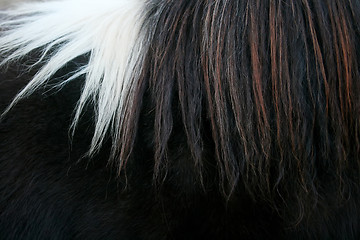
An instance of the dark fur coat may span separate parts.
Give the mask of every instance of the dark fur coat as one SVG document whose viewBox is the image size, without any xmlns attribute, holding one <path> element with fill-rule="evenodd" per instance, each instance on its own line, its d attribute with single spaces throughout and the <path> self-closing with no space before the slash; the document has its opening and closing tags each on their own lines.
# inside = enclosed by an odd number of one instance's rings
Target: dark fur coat
<svg viewBox="0 0 360 240">
<path fill-rule="evenodd" d="M 223 0 L 206 0 L 97 1 L 93 3 L 77 0 L 32 4 L 4 12 L 0 40 L 1 65 L 0 84 L 0 110 L 3 114 L 0 123 L 0 239 L 117 239 L 121 240 L 202 239 L 294 239 L 355 240 L 360 238 L 360 78 L 359 70 L 360 48 L 360 3 L 356 0 L 295 0 L 291 1 Z M 116 70 L 126 64 L 123 72 Z"/>
</svg>

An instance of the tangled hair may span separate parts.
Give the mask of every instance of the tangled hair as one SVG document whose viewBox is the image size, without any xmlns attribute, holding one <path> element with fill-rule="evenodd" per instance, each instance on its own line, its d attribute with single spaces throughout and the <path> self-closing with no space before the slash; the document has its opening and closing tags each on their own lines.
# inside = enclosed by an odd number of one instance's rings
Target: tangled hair
<svg viewBox="0 0 360 240">
<path fill-rule="evenodd" d="M 360 46 L 360 2 L 356 0 L 201 0 L 95 1 L 91 3 L 81 0 L 29 4 L 17 10 L 4 12 L 4 20 L 1 24 L 0 51 L 3 57 L 2 66 L 25 62 L 23 57 L 30 56 L 35 59 L 30 67 L 36 70 L 32 79 L 10 104 L 3 115 L 5 120 L 17 105 L 42 89 L 60 89 L 74 81 L 81 81 L 82 86 L 70 126 L 72 135 L 76 135 L 78 125 L 90 105 L 94 131 L 86 156 L 90 159 L 105 151 L 111 152 L 106 165 L 117 172 L 117 179 L 128 176 L 129 189 L 141 189 L 135 173 L 151 173 L 151 185 L 156 187 L 159 198 L 168 192 L 207 200 L 214 194 L 231 209 L 232 204 L 242 209 L 259 207 L 250 217 L 257 224 L 268 219 L 262 215 L 269 214 L 277 219 L 278 239 L 357 239 L 360 235 L 360 76 L 359 72 Z M 245 230 L 235 236 L 249 239 L 263 239 L 270 230 L 269 224 L 259 227 L 263 235 Z M 75 69 L 67 70 L 75 61 Z M 224 223 L 214 224 L 219 228 Z M 266 214 L 260 214 L 264 207 Z"/>
</svg>

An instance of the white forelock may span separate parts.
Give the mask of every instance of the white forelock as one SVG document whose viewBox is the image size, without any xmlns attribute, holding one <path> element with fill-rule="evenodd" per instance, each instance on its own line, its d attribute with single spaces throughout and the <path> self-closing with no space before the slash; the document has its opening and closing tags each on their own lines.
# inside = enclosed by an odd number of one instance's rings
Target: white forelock
<svg viewBox="0 0 360 240">
<path fill-rule="evenodd" d="M 130 91 L 131 86 L 139 71 L 143 57 L 143 41 L 145 37 L 142 29 L 145 13 L 145 2 L 140 0 L 64 0 L 33 3 L 28 3 L 1 13 L 4 18 L 0 24 L 0 53 L 4 57 L 1 65 L 16 61 L 36 49 L 41 49 L 40 60 L 33 65 L 40 65 L 40 69 L 28 84 L 14 99 L 5 113 L 9 111 L 19 100 L 31 94 L 38 88 L 43 85 L 60 69 L 75 58 L 85 54 L 89 54 L 89 60 L 87 64 L 79 67 L 76 71 L 71 73 L 64 81 L 58 84 L 58 88 L 81 75 L 85 76 L 82 92 L 76 108 L 72 126 L 74 129 L 86 104 L 90 102 L 95 105 L 95 118 L 96 124 L 90 152 L 94 153 L 101 145 L 105 135 L 109 130 L 116 135 L 123 119 L 123 114 L 125 97 Z"/>
</svg>

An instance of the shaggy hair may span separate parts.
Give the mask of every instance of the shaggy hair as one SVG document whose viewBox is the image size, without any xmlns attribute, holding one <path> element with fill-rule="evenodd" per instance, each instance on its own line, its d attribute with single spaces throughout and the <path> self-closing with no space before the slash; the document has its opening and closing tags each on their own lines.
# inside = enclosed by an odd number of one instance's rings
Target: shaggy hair
<svg viewBox="0 0 360 240">
<path fill-rule="evenodd" d="M 359 72 L 360 46 L 360 2 L 356 0 L 107 0 L 100 1 L 64 0 L 25 4 L 1 13 L 0 34 L 0 47 L 2 72 L 0 76 L 0 109 L 3 113 L 0 124 L 0 236 L 5 239 L 276 239 L 360 239 L 360 76 Z"/>
</svg>

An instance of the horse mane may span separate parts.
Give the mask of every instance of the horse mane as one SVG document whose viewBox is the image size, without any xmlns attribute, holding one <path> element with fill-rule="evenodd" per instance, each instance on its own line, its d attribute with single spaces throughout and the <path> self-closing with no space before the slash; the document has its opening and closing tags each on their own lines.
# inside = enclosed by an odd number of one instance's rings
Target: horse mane
<svg viewBox="0 0 360 240">
<path fill-rule="evenodd" d="M 113 158 L 120 173 L 134 153 L 144 94 L 149 94 L 153 114 L 154 178 L 164 178 L 172 163 L 168 148 L 176 147 L 174 136 L 186 135 L 186 146 L 191 153 L 190 158 L 201 182 L 207 170 L 208 155 L 203 152 L 212 147 L 220 189 L 229 199 L 241 183 L 254 199 L 271 202 L 274 207 L 287 201 L 295 203 L 294 216 L 300 220 L 316 205 L 328 198 L 346 201 L 358 189 L 360 165 L 360 114 L 359 47 L 360 5 L 356 0 L 246 1 L 212 0 L 206 1 L 142 1 L 138 0 L 94 1 L 73 0 L 24 5 L 20 10 L 4 12 L 5 21 L 1 23 L 0 50 L 4 57 L 1 65 L 18 60 L 34 51 L 39 54 L 39 60 L 30 67 L 41 66 L 36 75 L 16 97 L 7 110 L 48 82 L 54 74 L 77 56 L 88 55 L 89 61 L 55 87 L 60 87 L 81 75 L 86 75 L 81 96 L 76 107 L 72 126 L 74 130 L 86 103 L 93 104 L 95 111 L 95 131 L 88 155 L 96 153 L 108 133 L 112 135 Z"/>
</svg>

